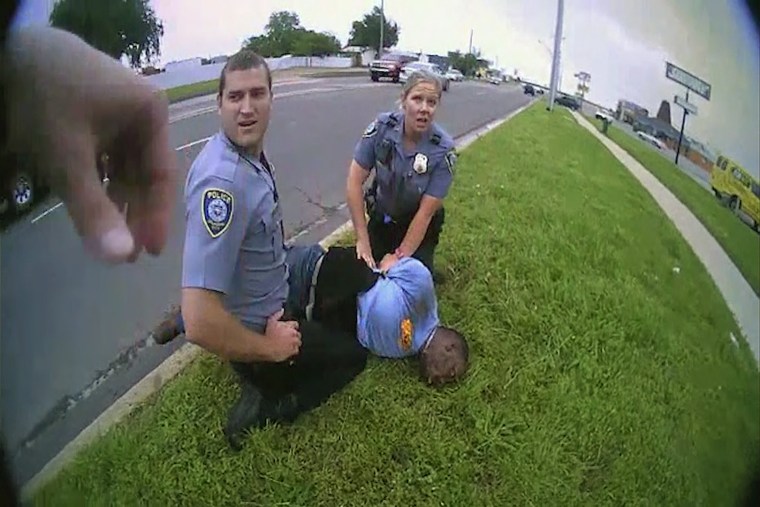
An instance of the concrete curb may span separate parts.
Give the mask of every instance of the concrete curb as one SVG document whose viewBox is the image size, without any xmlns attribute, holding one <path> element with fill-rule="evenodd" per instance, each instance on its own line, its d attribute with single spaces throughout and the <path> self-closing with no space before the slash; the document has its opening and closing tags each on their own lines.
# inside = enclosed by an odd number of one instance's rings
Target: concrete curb
<svg viewBox="0 0 760 507">
<path fill-rule="evenodd" d="M 739 270 L 717 241 L 704 226 L 680 200 L 651 173 L 625 150 L 601 133 L 580 114 L 573 112 L 577 122 L 593 134 L 633 175 L 650 194 L 666 215 L 673 223 L 709 273 L 733 315 L 755 357 L 756 362 L 760 363 L 760 322 L 757 317 L 760 313 L 760 300 Z"/>
<path fill-rule="evenodd" d="M 21 498 L 24 503 L 30 501 L 33 495 L 53 479 L 65 466 L 73 461 L 77 454 L 125 418 L 137 407 L 158 391 L 202 354 L 203 349 L 193 344 L 186 343 L 131 388 L 82 431 L 70 442 L 33 477 L 21 488 Z M 457 149 L 463 149 L 479 138 L 522 112 L 535 102 L 532 101 L 503 118 L 496 120 L 456 138 Z M 319 242 L 322 247 L 327 248 L 353 229 L 352 222 L 348 220 Z"/>
</svg>

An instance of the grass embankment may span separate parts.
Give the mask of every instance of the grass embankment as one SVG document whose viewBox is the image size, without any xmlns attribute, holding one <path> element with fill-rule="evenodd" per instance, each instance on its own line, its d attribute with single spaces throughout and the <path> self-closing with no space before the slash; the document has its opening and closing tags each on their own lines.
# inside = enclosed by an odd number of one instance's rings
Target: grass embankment
<svg viewBox="0 0 760 507">
<path fill-rule="evenodd" d="M 294 68 L 277 71 L 279 70 L 272 71 L 272 76 L 275 83 L 279 80 L 295 77 L 320 77 L 322 78 L 360 76 L 366 73 L 369 75 L 367 69 L 355 68 L 344 69 L 340 68 L 335 69 L 327 68 Z M 218 79 L 214 79 L 170 88 L 166 90 L 167 96 L 170 103 L 173 103 L 192 98 L 217 93 L 218 89 Z"/>
<path fill-rule="evenodd" d="M 760 296 L 760 235 L 747 226 L 714 196 L 685 174 L 672 162 L 653 150 L 638 139 L 632 137 L 618 128 L 611 126 L 608 131 L 608 137 L 635 158 L 678 198 L 700 221 L 721 245 L 756 293 Z M 601 130 L 601 120 L 589 119 L 597 128 Z"/>
<path fill-rule="evenodd" d="M 760 444 L 760 393 L 756 365 L 744 341 L 735 346 L 729 335 L 739 336 L 735 322 L 708 274 L 669 220 L 627 170 L 583 128 L 536 105 L 470 146 L 460 157 L 457 180 L 447 203 L 447 218 L 437 261 L 449 276 L 439 292 L 441 320 L 462 330 L 470 339 L 472 364 L 468 377 L 457 386 L 436 391 L 421 384 L 410 361 L 372 360 L 366 372 L 322 407 L 288 427 L 271 427 L 253 434 L 240 455 L 229 452 L 220 430 L 237 391 L 228 367 L 206 355 L 175 379 L 153 400 L 87 450 L 35 498 L 36 505 L 324 505 L 328 506 L 473 505 L 735 505 Z"/>
</svg>

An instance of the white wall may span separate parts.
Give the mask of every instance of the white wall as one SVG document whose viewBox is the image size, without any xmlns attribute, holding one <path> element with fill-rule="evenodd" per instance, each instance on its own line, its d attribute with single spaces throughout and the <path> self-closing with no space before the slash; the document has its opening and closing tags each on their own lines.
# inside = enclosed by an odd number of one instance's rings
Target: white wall
<svg viewBox="0 0 760 507">
<path fill-rule="evenodd" d="M 373 49 L 369 49 L 361 53 L 361 65 L 364 66 L 369 66 L 376 58 L 376 53 Z"/>
<path fill-rule="evenodd" d="M 202 66 L 202 58 L 192 58 L 179 61 L 175 61 L 167 63 L 165 67 L 166 72 L 174 72 L 187 69 L 191 69 L 196 68 Z"/>
</svg>

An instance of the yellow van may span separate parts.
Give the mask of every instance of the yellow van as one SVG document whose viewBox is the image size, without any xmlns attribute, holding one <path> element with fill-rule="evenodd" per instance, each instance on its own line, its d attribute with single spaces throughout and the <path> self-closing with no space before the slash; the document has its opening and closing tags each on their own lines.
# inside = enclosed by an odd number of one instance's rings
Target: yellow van
<svg viewBox="0 0 760 507">
<path fill-rule="evenodd" d="M 724 156 L 719 156 L 716 161 L 711 172 L 710 179 L 712 189 L 716 197 L 727 203 L 734 212 L 742 212 L 752 219 L 754 228 L 760 233 L 760 183 L 742 167 L 737 163 Z"/>
</svg>

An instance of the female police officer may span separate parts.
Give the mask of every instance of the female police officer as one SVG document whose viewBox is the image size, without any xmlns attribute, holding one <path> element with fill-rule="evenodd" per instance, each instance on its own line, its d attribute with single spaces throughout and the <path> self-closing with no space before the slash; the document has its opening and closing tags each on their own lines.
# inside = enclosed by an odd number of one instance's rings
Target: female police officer
<svg viewBox="0 0 760 507">
<path fill-rule="evenodd" d="M 453 139 L 433 120 L 441 98 L 441 84 L 436 76 L 426 72 L 416 72 L 410 76 L 403 89 L 401 99 L 401 111 L 380 114 L 367 128 L 356 146 L 347 181 L 347 200 L 357 237 L 356 252 L 371 267 L 376 267 L 375 259 L 380 259 L 387 253 L 393 253 L 398 257 L 413 256 L 422 262 L 433 274 L 433 257 L 444 219 L 443 201 L 451 185 L 456 158 Z M 368 224 L 365 218 L 363 185 L 374 167 L 375 178 L 367 196 Z"/>
</svg>

